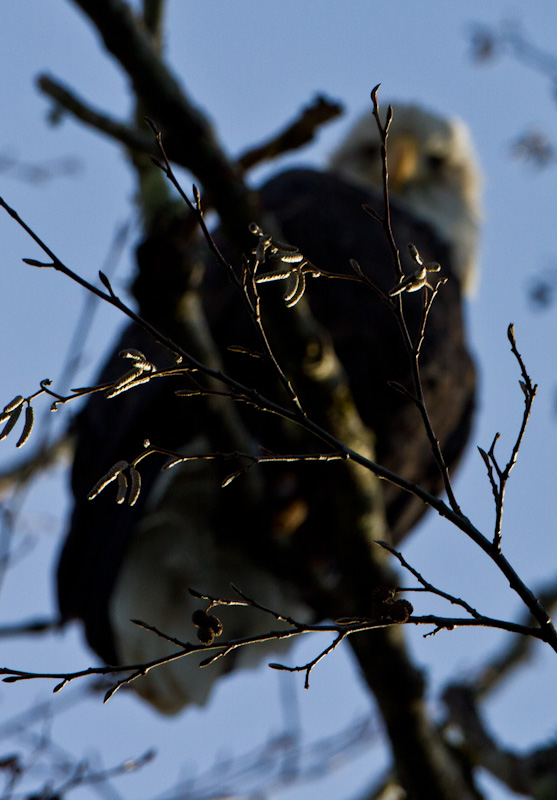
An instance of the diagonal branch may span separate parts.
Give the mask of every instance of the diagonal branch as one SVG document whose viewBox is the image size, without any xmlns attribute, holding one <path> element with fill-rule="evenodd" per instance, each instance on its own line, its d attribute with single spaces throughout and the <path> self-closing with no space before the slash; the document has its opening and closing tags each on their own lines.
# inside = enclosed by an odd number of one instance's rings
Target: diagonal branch
<svg viewBox="0 0 557 800">
<path fill-rule="evenodd" d="M 242 245 L 247 236 L 247 225 L 258 217 L 254 199 L 244 183 L 239 168 L 228 159 L 208 121 L 187 95 L 181 83 L 158 53 L 149 32 L 123 0 L 72 0 L 89 17 L 98 31 L 108 52 L 112 54 L 130 78 L 136 95 L 144 104 L 148 112 L 164 130 L 169 151 L 180 154 L 180 163 L 193 173 L 204 187 L 231 240 L 239 244 L 240 252 L 246 249 Z"/>
</svg>

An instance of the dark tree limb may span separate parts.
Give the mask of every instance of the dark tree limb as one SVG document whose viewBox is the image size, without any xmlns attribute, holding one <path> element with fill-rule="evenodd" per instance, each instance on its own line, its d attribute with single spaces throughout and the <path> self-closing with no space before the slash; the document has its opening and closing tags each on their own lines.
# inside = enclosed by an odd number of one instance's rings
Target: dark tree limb
<svg viewBox="0 0 557 800">
<path fill-rule="evenodd" d="M 187 96 L 182 85 L 159 55 L 148 31 L 124 0 L 72 0 L 89 17 L 98 31 L 108 52 L 117 60 L 129 77 L 136 95 L 144 104 L 149 114 L 164 131 L 166 145 L 170 152 L 181 153 L 180 163 L 192 172 L 201 183 L 231 240 L 239 243 L 241 252 L 246 249 L 240 245 L 247 240 L 247 227 L 258 215 L 254 199 L 242 180 L 239 168 L 227 158 L 206 118 Z"/>
<path fill-rule="evenodd" d="M 444 695 L 445 704 L 449 711 L 452 725 L 456 727 L 463 737 L 468 756 L 474 765 L 483 767 L 514 792 L 536 800 L 545 800 L 557 794 L 557 747 L 553 744 L 542 748 L 532 749 L 524 753 L 519 754 L 499 744 L 484 722 L 476 706 L 474 692 L 467 686 L 449 686 Z"/>
</svg>

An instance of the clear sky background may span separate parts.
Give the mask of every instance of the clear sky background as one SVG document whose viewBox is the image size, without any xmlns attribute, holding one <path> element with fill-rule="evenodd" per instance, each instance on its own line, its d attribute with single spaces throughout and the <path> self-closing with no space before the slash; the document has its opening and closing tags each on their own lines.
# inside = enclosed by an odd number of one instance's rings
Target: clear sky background
<svg viewBox="0 0 557 800">
<path fill-rule="evenodd" d="M 549 51 L 556 46 L 557 9 L 553 0 L 531 2 L 419 0 L 283 0 L 279 3 L 268 0 L 169 0 L 166 52 L 190 95 L 208 113 L 231 156 L 273 134 L 319 91 L 346 103 L 346 116 L 323 131 L 315 144 L 283 162 L 320 166 L 353 119 L 367 107 L 370 89 L 381 81 L 383 99 L 411 100 L 462 118 L 470 126 L 485 175 L 480 287 L 468 306 L 469 336 L 481 372 L 480 398 L 473 440 L 457 482 L 460 504 L 480 529 L 491 531 L 494 504 L 475 444 L 488 448 L 495 431 L 501 430 L 501 453 L 507 453 L 520 423 L 523 401 L 506 337 L 507 324 L 514 321 L 519 347 L 540 389 L 529 431 L 507 494 L 503 552 L 533 586 L 556 577 L 555 471 L 557 436 L 555 359 L 557 324 L 555 309 L 538 310 L 527 300 L 531 280 L 556 268 L 555 241 L 557 171 L 554 165 L 542 171 L 511 157 L 511 142 L 530 127 L 556 134 L 557 107 L 549 79 L 505 56 L 481 68 L 471 63 L 469 43 L 472 23 L 522 22 L 530 40 Z M 121 150 L 68 118 L 55 127 L 47 125 L 49 103 L 35 88 L 35 77 L 44 71 L 68 83 L 85 99 L 121 119 L 132 111 L 126 78 L 103 52 L 88 21 L 67 0 L 3 0 L 0 6 L 0 192 L 69 267 L 93 282 L 104 263 L 117 227 L 133 217 L 133 179 Z M 213 695 L 209 706 L 166 721 L 130 695 L 118 695 L 105 707 L 97 695 L 71 707 L 83 688 L 71 686 L 52 700 L 50 720 L 32 730 L 39 735 L 47 726 L 60 753 L 109 767 L 156 747 L 157 759 L 138 773 L 115 780 L 113 797 L 170 797 L 173 783 L 208 768 L 217 757 L 242 755 L 300 720 L 306 743 L 337 731 L 373 709 L 345 651 L 330 657 L 313 673 L 311 691 L 303 692 L 301 676 L 282 676 L 265 669 L 227 681 Z M 84 299 L 82 290 L 61 275 L 21 264 L 21 257 L 41 257 L 39 250 L 5 213 L 0 216 L 0 332 L 0 406 L 17 394 L 30 394 L 42 378 L 58 379 Z M 66 471 L 60 468 L 38 482 L 27 497 L 11 545 L 18 557 L 1 588 L 0 623 L 54 612 L 52 569 L 65 527 L 68 504 Z M 485 613 L 512 619 L 520 608 L 501 577 L 457 531 L 430 515 L 404 548 L 404 555 L 434 583 L 464 597 Z M 539 647 L 534 661 L 485 704 L 488 720 L 505 744 L 526 749 L 555 737 L 555 655 Z M 410 631 L 412 647 L 432 682 L 432 702 L 438 709 L 439 690 L 450 676 L 465 678 L 507 638 L 489 631 L 444 633 L 424 641 L 420 631 Z M 0 664 L 37 671 L 82 668 L 95 662 L 76 628 L 51 637 L 0 641 Z M 354 799 L 385 760 L 382 747 L 368 745 L 364 756 L 311 787 L 295 787 L 271 796 L 291 800 L 320 795 L 325 800 Z M 51 699 L 51 683 L 0 685 L 0 752 L 31 753 L 31 739 L 8 734 L 4 722 L 35 703 Z M 123 322 L 114 309 L 99 307 L 74 385 L 86 385 Z M 78 165 L 73 173 L 30 183 L 28 166 L 55 165 L 64 159 Z M 123 293 L 133 265 L 133 232 L 113 283 Z M 15 438 L 0 443 L 0 470 L 13 460 Z M 500 800 L 510 795 L 486 777 L 487 796 Z M 322 644 L 308 641 L 301 645 L 300 661 Z M 93 789 L 77 789 L 72 798 L 98 797 Z M 71 407 L 57 413 L 57 425 L 67 424 Z M 285 693 L 290 697 L 288 720 L 279 708 Z"/>
</svg>

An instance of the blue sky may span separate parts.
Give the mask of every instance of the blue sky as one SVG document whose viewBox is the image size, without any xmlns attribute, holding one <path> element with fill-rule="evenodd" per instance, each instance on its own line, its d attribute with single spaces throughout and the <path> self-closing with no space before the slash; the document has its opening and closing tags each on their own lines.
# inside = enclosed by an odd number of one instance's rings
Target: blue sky
<svg viewBox="0 0 557 800">
<path fill-rule="evenodd" d="M 315 144 L 283 162 L 320 166 L 351 120 L 367 106 L 370 88 L 380 81 L 384 99 L 417 100 L 443 113 L 458 115 L 470 125 L 485 175 L 482 279 L 468 310 L 470 337 L 481 371 L 481 393 L 474 439 L 457 484 L 462 505 L 479 526 L 489 530 L 493 515 L 491 495 L 474 443 L 488 447 L 495 431 L 500 430 L 502 451 L 509 447 L 521 418 L 522 400 L 506 338 L 506 324 L 514 321 L 519 345 L 540 391 L 524 448 L 509 487 L 504 534 L 504 551 L 526 579 L 536 583 L 554 576 L 557 559 L 553 501 L 557 421 L 554 416 L 556 312 L 533 311 L 526 298 L 531 277 L 555 264 L 556 168 L 539 171 L 510 158 L 510 143 L 528 127 L 539 126 L 554 134 L 557 110 L 548 80 L 505 56 L 480 69 L 470 61 L 468 40 L 472 22 L 523 21 L 530 39 L 549 50 L 554 46 L 557 12 L 552 0 L 533 3 L 429 0 L 351 0 L 345 3 L 316 0 L 169 1 L 166 51 L 189 94 L 210 117 L 231 156 L 274 133 L 319 91 L 346 103 L 346 116 L 323 132 Z M 63 0 L 5 0 L 0 7 L 1 84 L 0 155 L 29 165 L 73 157 L 82 165 L 76 174 L 31 186 L 15 169 L 0 172 L 0 191 L 67 265 L 92 281 L 103 264 L 117 226 L 133 217 L 133 181 L 123 154 L 114 145 L 68 119 L 55 127 L 47 125 L 48 104 L 33 84 L 38 73 L 47 72 L 64 81 L 93 104 L 122 119 L 132 110 L 125 77 L 101 51 L 97 38 L 80 12 Z M 219 752 L 241 753 L 282 729 L 279 701 L 283 678 L 264 669 L 219 688 L 206 713 L 195 710 L 175 720 L 162 720 L 132 697 L 117 697 L 104 707 L 97 696 L 53 719 L 53 737 L 77 757 L 95 757 L 111 765 L 156 746 L 160 757 L 137 776 L 126 776 L 117 783 L 123 797 L 158 797 L 187 767 L 208 765 Z M 21 264 L 21 257 L 41 257 L 35 246 L 6 215 L 0 217 L 2 288 L 0 299 L 2 402 L 34 390 L 43 377 L 58 378 L 83 300 L 83 292 L 60 275 Z M 19 550 L 34 547 L 8 574 L 1 597 L 0 618 L 11 621 L 53 609 L 52 566 L 67 511 L 66 474 L 60 469 L 30 492 L 14 539 Z M 433 579 L 490 613 L 510 617 L 518 606 L 490 565 L 442 521 L 429 517 L 405 549 L 405 556 Z M 526 747 L 547 739 L 555 733 L 552 653 L 539 653 L 534 665 L 486 704 L 490 722 L 508 744 Z M 345 654 L 338 654 L 317 670 L 309 693 L 294 676 L 299 710 L 309 737 L 335 731 L 370 707 Z M 415 632 L 411 644 L 437 688 L 450 675 L 467 675 L 504 638 L 487 632 L 456 632 L 424 640 Z M 94 661 L 76 630 L 48 639 L 1 643 L 0 662 L 31 669 L 82 667 Z M 355 765 L 318 785 L 322 798 L 353 798 L 384 758 L 379 746 Z M 86 384 L 121 323 L 115 310 L 99 307 L 76 385 Z M 2 719 L 49 695 L 48 684 L 0 687 Z M 114 282 L 122 292 L 132 267 L 131 241 Z M 13 440 L 0 443 L 0 466 L 14 458 Z M 278 794 L 281 800 L 307 797 L 307 787 Z M 490 798 L 508 797 L 490 781 Z M 69 418 L 70 409 L 58 413 L 58 426 Z M 77 790 L 73 797 L 90 797 L 89 790 Z M 0 752 L 11 747 L 0 740 Z"/>
</svg>

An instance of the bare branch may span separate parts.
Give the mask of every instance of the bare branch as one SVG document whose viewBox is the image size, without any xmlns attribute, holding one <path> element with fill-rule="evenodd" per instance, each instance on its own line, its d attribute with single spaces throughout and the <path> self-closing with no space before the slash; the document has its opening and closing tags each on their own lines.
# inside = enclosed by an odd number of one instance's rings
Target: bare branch
<svg viewBox="0 0 557 800">
<path fill-rule="evenodd" d="M 505 493 L 510 474 L 516 462 L 526 429 L 535 396 L 537 392 L 537 385 L 533 384 L 522 358 L 517 348 L 514 332 L 514 327 L 511 323 L 508 328 L 507 335 L 511 346 L 511 350 L 519 365 L 522 377 L 519 384 L 524 397 L 524 409 L 521 424 L 508 461 L 505 467 L 501 469 L 495 454 L 495 446 L 501 434 L 496 433 L 488 452 L 479 447 L 478 449 L 486 466 L 488 477 L 494 498 L 496 510 L 493 543 L 494 547 L 499 551 L 501 547 L 502 523 Z"/>
<path fill-rule="evenodd" d="M 239 156 L 238 161 L 242 168 L 246 171 L 265 161 L 274 159 L 290 151 L 298 149 L 312 141 L 318 129 L 323 125 L 335 119 L 343 113 L 343 108 L 341 104 L 330 100 L 322 96 L 317 96 L 313 101 L 304 107 L 293 121 L 263 144 L 252 147 Z"/>
<path fill-rule="evenodd" d="M 93 108 L 65 85 L 56 79 L 47 75 L 42 75 L 37 78 L 37 86 L 42 92 L 53 100 L 63 110 L 90 127 L 125 146 L 128 150 L 149 153 L 156 156 L 156 148 L 147 131 L 141 131 L 127 123 L 118 121 L 100 111 Z"/>
<path fill-rule="evenodd" d="M 241 243 L 246 241 L 247 225 L 257 217 L 253 198 L 243 182 L 240 171 L 226 156 L 207 120 L 191 101 L 180 82 L 160 56 L 150 33 L 134 16 L 130 7 L 122 0 L 73 0 L 91 20 L 102 37 L 105 47 L 116 59 L 130 77 L 137 97 L 142 101 L 148 113 L 166 133 L 167 147 L 177 161 L 192 172 L 202 184 L 232 241 L 240 242 L 240 251 L 246 250 Z"/>
<path fill-rule="evenodd" d="M 413 276 L 405 277 L 401 266 L 400 253 L 395 240 L 391 224 L 388 171 L 388 134 L 393 114 L 392 106 L 388 107 L 385 125 L 381 121 L 378 98 L 379 85 L 373 89 L 371 96 L 374 116 L 382 143 L 381 151 L 383 183 L 383 216 L 373 212 L 372 216 L 380 222 L 388 241 L 391 252 L 396 285 L 391 294 L 395 293 L 396 301 L 391 297 L 391 309 L 399 326 L 411 360 L 416 405 L 420 414 L 434 457 L 439 469 L 451 508 L 457 515 L 464 516 L 454 494 L 447 465 L 431 423 L 425 401 L 419 365 L 419 358 L 429 311 L 433 297 L 430 301 L 424 300 L 424 312 L 422 325 L 417 340 L 413 344 L 405 319 L 401 295 L 402 291 L 431 288 L 427 280 L 428 267 L 433 271 L 438 272 L 439 264 L 424 265 L 415 247 L 409 243 L 410 252 L 420 268 Z M 432 291 L 434 296 L 440 284 Z"/>
<path fill-rule="evenodd" d="M 452 604 L 462 606 L 474 619 L 479 619 L 482 615 L 465 601 L 435 587 L 429 582 L 413 567 L 405 560 L 401 553 L 386 542 L 378 541 L 377 543 L 398 559 L 402 566 L 412 574 L 424 588 L 426 591 L 439 596 L 447 600 Z M 411 589 L 399 589 L 399 591 L 411 591 Z"/>
<path fill-rule="evenodd" d="M 289 666 L 277 663 L 270 663 L 268 666 L 276 670 L 294 672 L 302 671 L 306 673 L 305 675 L 304 688 L 309 690 L 309 680 L 311 671 L 323 658 L 329 654 L 345 639 L 348 634 L 346 633 L 339 633 L 332 643 L 307 664 L 296 666 Z"/>
</svg>

